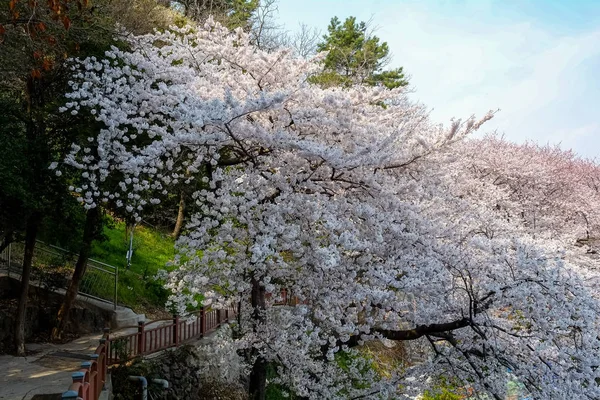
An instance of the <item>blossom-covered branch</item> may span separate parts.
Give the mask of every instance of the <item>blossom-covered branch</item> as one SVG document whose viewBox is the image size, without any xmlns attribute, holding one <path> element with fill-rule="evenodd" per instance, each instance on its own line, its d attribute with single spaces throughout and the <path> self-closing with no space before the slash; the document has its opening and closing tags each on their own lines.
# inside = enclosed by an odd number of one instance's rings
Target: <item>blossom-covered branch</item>
<svg viewBox="0 0 600 400">
<path fill-rule="evenodd" d="M 478 149 L 463 144 L 465 138 L 493 115 L 452 122 L 448 128 L 431 123 L 424 106 L 410 102 L 403 90 L 359 86 L 323 89 L 309 83 L 308 77 L 319 70 L 320 55 L 311 60 L 296 59 L 288 49 L 267 53 L 254 48 L 242 30 L 231 32 L 209 20 L 204 27 L 179 29 L 133 38 L 130 51 L 112 49 L 103 60 L 91 58 L 74 63 L 71 99 L 64 112 L 90 112 L 103 128 L 86 143 L 76 143 L 65 163 L 82 171 L 82 200 L 89 207 L 111 201 L 137 219 L 177 182 L 200 178 L 206 186 L 193 195 L 200 212 L 193 216 L 177 246 L 176 268 L 169 274 L 170 304 L 183 314 L 201 296 L 214 307 L 239 301 L 242 312 L 229 346 L 243 355 L 251 377 L 253 396 L 264 396 L 267 364 L 275 367 L 278 375 L 271 380 L 302 396 L 317 399 L 351 398 L 376 393 L 380 396 L 410 397 L 423 390 L 425 377 L 454 376 L 475 390 L 501 396 L 506 390 L 506 367 L 541 398 L 569 399 L 600 395 L 597 385 L 600 345 L 598 338 L 598 302 L 591 279 L 597 260 L 573 257 L 568 242 L 539 235 L 539 223 L 531 230 L 530 219 L 517 218 L 518 203 L 510 190 L 526 190 L 527 180 L 509 185 L 490 183 L 488 179 L 511 179 L 512 175 L 483 169 L 474 159 Z M 387 377 L 379 375 L 356 344 L 385 337 L 404 342 L 409 353 L 416 355 Z M 291 291 L 300 303 L 293 306 L 277 306 L 282 289 Z M 343 353 L 350 361 L 338 361 Z"/>
</svg>

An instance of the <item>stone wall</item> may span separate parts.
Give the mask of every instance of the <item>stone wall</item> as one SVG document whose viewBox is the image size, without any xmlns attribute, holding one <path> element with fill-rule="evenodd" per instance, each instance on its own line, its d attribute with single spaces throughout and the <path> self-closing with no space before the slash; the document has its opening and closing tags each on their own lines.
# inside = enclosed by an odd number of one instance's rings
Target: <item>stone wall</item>
<svg viewBox="0 0 600 400">
<path fill-rule="evenodd" d="M 204 357 L 202 347 L 183 346 L 179 348 L 165 351 L 159 355 L 150 359 L 134 361 L 131 365 L 115 367 L 112 371 L 112 376 L 114 400 L 129 400 L 139 398 L 140 390 L 139 383 L 129 381 L 127 376 L 145 376 L 149 383 L 149 391 L 155 399 L 184 400 L 214 400 L 218 399 L 239 400 L 247 400 L 246 391 L 238 382 L 225 382 L 203 372 Z M 150 382 L 152 378 L 165 379 L 169 382 L 169 389 L 165 390 Z"/>
<path fill-rule="evenodd" d="M 26 313 L 25 336 L 28 342 L 47 338 L 54 324 L 63 296 L 31 285 L 29 293 L 29 300 Z M 14 328 L 14 318 L 20 286 L 20 281 L 6 276 L 0 276 L 0 353 L 12 348 Z M 66 335 L 78 335 L 99 332 L 110 323 L 112 312 L 104 310 L 85 302 L 77 302 L 71 310 L 65 331 Z"/>
</svg>

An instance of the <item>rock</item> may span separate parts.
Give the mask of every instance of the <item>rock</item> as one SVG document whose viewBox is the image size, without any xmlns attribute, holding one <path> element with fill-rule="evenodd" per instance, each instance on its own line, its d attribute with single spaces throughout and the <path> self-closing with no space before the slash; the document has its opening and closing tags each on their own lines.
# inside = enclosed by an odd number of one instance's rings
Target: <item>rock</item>
<svg viewBox="0 0 600 400">
<path fill-rule="evenodd" d="M 238 382 L 221 382 L 214 379 L 203 378 L 199 373 L 198 363 L 200 358 L 199 350 L 191 346 L 185 346 L 178 349 L 166 351 L 158 357 L 147 360 L 137 361 L 129 366 L 115 368 L 112 373 L 115 400 L 132 398 L 133 394 L 131 386 L 127 380 L 128 375 L 140 375 L 145 376 L 150 380 L 154 378 L 166 379 L 169 383 L 169 389 L 159 394 L 153 393 L 154 398 L 166 399 L 197 400 L 204 399 L 209 400 L 220 399 L 242 400 L 246 399 L 244 387 Z"/>
</svg>

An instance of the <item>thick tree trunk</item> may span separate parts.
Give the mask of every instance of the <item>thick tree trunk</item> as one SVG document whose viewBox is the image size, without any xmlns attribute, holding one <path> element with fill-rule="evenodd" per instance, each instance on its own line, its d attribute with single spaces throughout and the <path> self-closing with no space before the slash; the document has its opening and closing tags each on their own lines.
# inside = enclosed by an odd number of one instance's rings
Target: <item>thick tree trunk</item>
<svg viewBox="0 0 600 400">
<path fill-rule="evenodd" d="M 29 281 L 37 233 L 41 218 L 40 214 L 36 212 L 28 219 L 26 229 L 24 254 L 21 281 L 21 288 L 15 321 L 15 347 L 17 356 L 25 356 L 25 326 L 26 310 L 28 301 Z"/>
<path fill-rule="evenodd" d="M 250 376 L 249 395 L 250 400 L 265 400 L 266 394 L 267 364 L 263 357 L 258 356 L 254 362 Z M 256 279 L 252 279 L 252 291 L 251 298 L 253 310 L 253 318 L 256 325 L 258 325 L 264 322 L 264 312 L 266 308 L 265 299 L 265 288 Z"/>
<path fill-rule="evenodd" d="M 249 388 L 250 400 L 265 400 L 266 396 L 266 387 L 267 369 L 267 365 L 265 361 L 261 356 L 254 363 L 250 377 L 250 384 Z"/>
<path fill-rule="evenodd" d="M 180 193 L 180 199 L 177 218 L 175 226 L 171 236 L 175 238 L 176 239 L 178 239 L 181 233 L 181 232 L 183 225 L 185 213 L 185 199 L 183 189 Z"/>
<path fill-rule="evenodd" d="M 100 213 L 99 206 L 91 209 L 87 211 L 83 235 L 83 241 L 75 267 L 71 281 L 68 288 L 63 302 L 58 312 L 56 324 L 52 332 L 52 339 L 56 340 L 60 339 L 66 325 L 70 311 L 77 295 L 80 283 L 85 273 L 87 264 L 91 251 L 92 243 L 95 238 L 98 223 L 100 219 Z"/>
</svg>

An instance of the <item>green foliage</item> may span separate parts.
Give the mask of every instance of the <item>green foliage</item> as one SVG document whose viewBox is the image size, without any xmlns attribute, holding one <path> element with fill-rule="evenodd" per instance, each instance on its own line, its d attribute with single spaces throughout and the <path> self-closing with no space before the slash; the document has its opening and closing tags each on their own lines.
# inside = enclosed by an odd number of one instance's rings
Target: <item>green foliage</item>
<svg viewBox="0 0 600 400">
<path fill-rule="evenodd" d="M 426 390 L 423 394 L 422 400 L 459 400 L 464 399 L 466 394 L 458 394 L 466 391 L 457 381 L 443 377 L 438 379 L 433 388 L 429 390 Z"/>
<path fill-rule="evenodd" d="M 333 17 L 328 27 L 328 34 L 324 35 L 323 40 L 317 47 L 317 51 L 329 51 L 324 61 L 324 72 L 311 78 L 312 82 L 324 87 L 339 86 L 349 86 L 355 84 L 364 84 L 372 86 L 382 85 L 390 89 L 408 85 L 401 67 L 391 70 L 382 70 L 389 60 L 389 48 L 387 42 L 381 42 L 377 36 L 370 35 L 367 31 L 367 24 L 363 22 L 357 23 L 355 17 L 349 17 L 342 24 L 338 17 Z"/>
<path fill-rule="evenodd" d="M 141 275 L 152 276 L 160 269 L 164 269 L 166 264 L 174 258 L 174 240 L 167 234 L 143 225 L 139 225 L 135 227 L 133 243 L 133 247 L 134 251 L 131 262 L 131 270 Z M 122 267 L 126 267 L 126 254 L 129 248 L 130 232 L 127 228 L 125 222 L 108 217 L 109 224 L 103 228 L 106 241 L 94 243 L 91 257 L 98 260 L 114 266 Z"/>
<path fill-rule="evenodd" d="M 13 2 L 13 7 L 0 7 L 0 20 L 14 22 L 3 27 L 0 48 L 0 57 L 3 61 L 3 67 L 0 72 L 0 142 L 3 146 L 0 161 L 0 232 L 7 233 L 14 232 L 14 237 L 22 238 L 25 222 L 34 213 L 42 216 L 40 233 L 42 238 L 78 251 L 85 212 L 68 190 L 69 184 L 76 178 L 67 172 L 60 176 L 48 168 L 52 162 L 62 161 L 71 144 L 80 136 L 89 136 L 96 130 L 97 124 L 91 117 L 58 112 L 66 101 L 64 95 L 71 72 L 65 65 L 66 57 L 74 56 L 100 55 L 114 43 L 112 34 L 107 35 L 103 25 L 106 19 L 83 5 L 68 7 L 66 2 L 43 2 Z M 27 18 L 16 18 L 19 14 Z"/>
<path fill-rule="evenodd" d="M 259 0 L 229 0 L 225 3 L 228 3 L 228 8 L 232 11 L 228 14 L 229 18 L 226 22 L 226 25 L 231 29 L 239 27 L 246 27 L 253 13 L 257 8 L 259 4 Z"/>
<path fill-rule="evenodd" d="M 211 15 L 218 21 L 230 29 L 234 29 L 239 27 L 247 29 L 249 26 L 250 18 L 259 6 L 259 0 L 176 0 L 171 2 L 175 8 L 179 10 L 187 17 L 196 21 L 202 21 Z"/>
<path fill-rule="evenodd" d="M 464 398 L 464 397 L 452 392 L 448 389 L 440 389 L 442 390 L 429 391 L 431 390 L 426 390 L 423 395 L 422 400 L 460 400 Z"/>
<path fill-rule="evenodd" d="M 129 338 L 121 338 L 123 339 L 118 339 L 111 341 L 111 347 L 114 352 L 117 359 L 122 360 L 124 361 L 128 359 L 129 355 L 128 349 L 127 349 L 129 341 Z"/>
<path fill-rule="evenodd" d="M 77 202 L 75 197 L 65 193 L 64 195 L 57 197 L 54 204 L 56 212 L 48 213 L 43 220 L 40 228 L 39 237 L 40 240 L 71 251 L 76 252 L 80 249 L 82 242 L 83 227 L 85 219 L 85 209 Z"/>
<path fill-rule="evenodd" d="M 282 385 L 271 383 L 269 383 L 266 388 L 266 396 L 265 396 L 267 400 L 293 400 L 297 398 L 289 389 Z M 277 377 L 277 364 L 273 363 L 267 364 L 267 381 L 270 381 Z"/>
<path fill-rule="evenodd" d="M 359 352 L 349 352 L 339 351 L 335 353 L 334 359 L 338 366 L 344 371 L 349 372 L 351 367 L 352 367 L 361 366 L 359 369 L 363 376 L 368 376 L 369 371 L 374 370 L 373 362 L 369 355 Z M 352 383 L 353 386 L 358 389 L 365 389 L 370 387 L 370 382 L 364 379 L 360 380 L 354 379 Z"/>
<path fill-rule="evenodd" d="M 22 229 L 24 225 L 24 219 L 28 216 L 27 210 L 33 207 L 36 203 L 36 198 L 29 189 L 28 182 L 30 178 L 29 160 L 26 156 L 27 144 L 23 125 L 16 116 L 20 108 L 18 102 L 8 94 L 0 92 L 0 107 L 2 111 L 0 115 L 0 143 L 2 143 L 2 155 L 0 159 L 0 230 Z"/>
<path fill-rule="evenodd" d="M 153 278 L 160 269 L 165 269 L 168 262 L 174 259 L 174 240 L 166 234 L 145 226 L 139 226 L 135 227 L 133 246 L 134 250 L 130 270 L 125 269 L 126 265 L 126 254 L 129 248 L 129 233 L 124 222 L 107 217 L 107 223 L 104 227 L 103 233 L 106 240 L 93 243 L 91 258 L 115 266 L 119 268 L 119 278 L 118 295 L 119 303 L 135 308 L 143 306 L 163 307 L 170 293 L 164 287 L 162 282 Z"/>
<path fill-rule="evenodd" d="M 44 288 L 48 291 L 54 291 L 57 289 L 65 289 L 67 282 L 73 271 L 73 269 L 67 258 L 57 255 L 48 255 L 45 257 L 36 256 L 36 263 L 32 266 L 31 275 L 32 280 L 36 281 Z"/>
<path fill-rule="evenodd" d="M 65 142 L 81 131 L 64 129 L 69 118 L 50 117 L 51 113 L 56 112 L 58 100 L 44 102 L 27 111 L 25 107 L 25 99 L 14 92 L 0 88 L 0 143 L 2 143 L 2 154 L 0 158 L 0 231 L 6 232 L 11 231 L 22 232 L 26 219 L 34 212 L 40 212 L 44 214 L 42 231 L 52 232 L 52 236 L 62 243 L 75 243 L 78 236 L 84 213 L 82 208 L 68 192 L 67 187 L 70 177 L 65 174 L 59 177 L 48 168 L 51 162 L 64 155 Z M 46 95 L 61 98 L 59 81 L 41 88 Z M 39 82 L 34 85 L 46 85 Z"/>
</svg>

